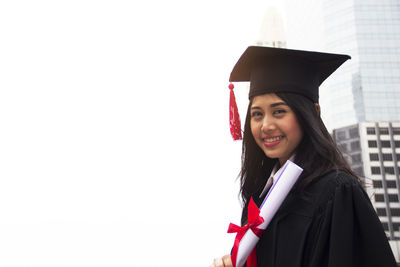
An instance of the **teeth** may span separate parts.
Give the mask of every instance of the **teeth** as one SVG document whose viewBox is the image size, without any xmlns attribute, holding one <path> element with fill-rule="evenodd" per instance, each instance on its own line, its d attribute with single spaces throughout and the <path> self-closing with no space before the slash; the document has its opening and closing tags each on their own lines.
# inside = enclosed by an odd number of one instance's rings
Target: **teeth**
<svg viewBox="0 0 400 267">
<path fill-rule="evenodd" d="M 266 142 L 275 142 L 282 139 L 282 136 L 278 136 L 280 137 L 266 138 L 263 140 Z"/>
</svg>

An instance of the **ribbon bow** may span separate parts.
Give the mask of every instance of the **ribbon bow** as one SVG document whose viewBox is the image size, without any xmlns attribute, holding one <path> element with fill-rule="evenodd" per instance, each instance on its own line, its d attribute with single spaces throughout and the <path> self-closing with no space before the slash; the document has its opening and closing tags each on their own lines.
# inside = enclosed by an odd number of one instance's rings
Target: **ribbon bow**
<svg viewBox="0 0 400 267">
<path fill-rule="evenodd" d="M 236 261 L 238 249 L 241 240 L 249 228 L 256 236 L 260 238 L 264 231 L 263 229 L 259 229 L 258 226 L 262 224 L 264 220 L 259 214 L 260 212 L 257 206 L 254 202 L 252 198 L 250 198 L 248 209 L 248 223 L 241 227 L 234 224 L 230 223 L 228 230 L 228 233 L 237 233 L 235 239 L 234 246 L 232 252 L 232 257 L 233 267 L 236 267 Z M 257 267 L 256 248 L 254 248 L 249 256 L 247 260 L 247 267 Z"/>
</svg>

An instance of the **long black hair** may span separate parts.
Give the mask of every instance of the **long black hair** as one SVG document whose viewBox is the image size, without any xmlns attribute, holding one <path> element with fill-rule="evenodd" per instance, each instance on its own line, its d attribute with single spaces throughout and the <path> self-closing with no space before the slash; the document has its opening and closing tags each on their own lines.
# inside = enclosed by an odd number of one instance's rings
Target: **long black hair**
<svg viewBox="0 0 400 267">
<path fill-rule="evenodd" d="M 280 92 L 275 94 L 279 97 L 292 109 L 303 132 L 303 137 L 300 143 L 296 149 L 295 163 L 303 168 L 303 172 L 295 186 L 294 190 L 298 192 L 302 192 L 304 188 L 324 174 L 333 170 L 345 172 L 358 179 L 356 174 L 352 171 L 327 130 L 314 103 L 306 97 L 297 94 Z M 240 192 L 244 206 L 246 205 L 251 196 L 255 196 L 260 193 L 267 179 L 278 159 L 268 158 L 260 147 L 256 143 L 251 131 L 250 124 L 251 115 L 250 110 L 252 103 L 251 98 L 248 108 L 245 123 L 242 150 L 242 167 L 239 175 L 240 179 Z"/>
</svg>

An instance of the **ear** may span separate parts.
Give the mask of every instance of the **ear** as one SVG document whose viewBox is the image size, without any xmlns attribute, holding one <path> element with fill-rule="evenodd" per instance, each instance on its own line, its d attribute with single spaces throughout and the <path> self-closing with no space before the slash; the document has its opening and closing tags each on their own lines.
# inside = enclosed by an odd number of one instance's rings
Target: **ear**
<svg viewBox="0 0 400 267">
<path fill-rule="evenodd" d="M 319 116 L 320 114 L 320 105 L 318 103 L 314 103 L 316 110 L 318 114 Z"/>
</svg>

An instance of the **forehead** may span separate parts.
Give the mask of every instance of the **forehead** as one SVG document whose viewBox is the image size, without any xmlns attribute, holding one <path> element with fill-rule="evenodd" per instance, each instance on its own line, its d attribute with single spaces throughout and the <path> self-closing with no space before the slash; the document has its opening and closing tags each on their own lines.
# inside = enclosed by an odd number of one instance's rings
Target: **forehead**
<svg viewBox="0 0 400 267">
<path fill-rule="evenodd" d="M 272 104 L 278 103 L 282 103 L 287 104 L 282 99 L 275 94 L 274 93 L 270 93 L 268 94 L 264 94 L 256 96 L 252 99 L 252 103 L 251 105 L 252 107 L 259 106 L 268 106 Z"/>
</svg>

